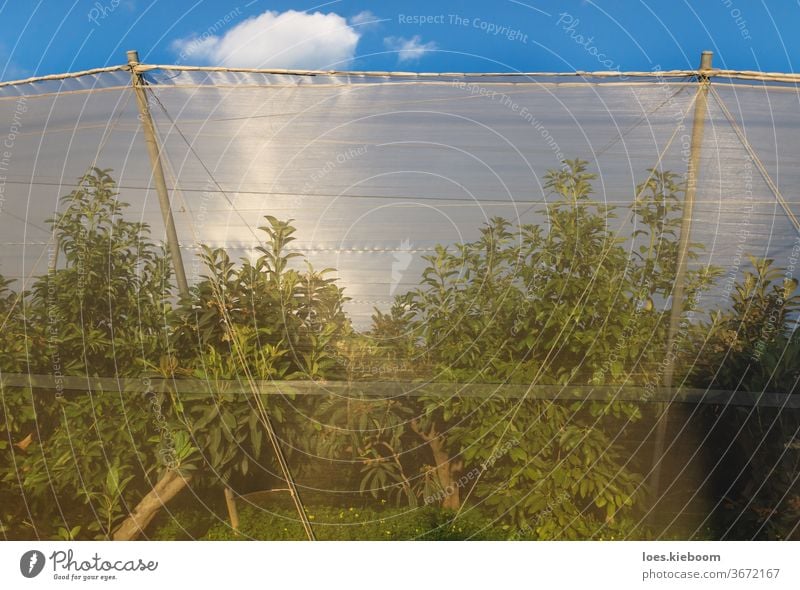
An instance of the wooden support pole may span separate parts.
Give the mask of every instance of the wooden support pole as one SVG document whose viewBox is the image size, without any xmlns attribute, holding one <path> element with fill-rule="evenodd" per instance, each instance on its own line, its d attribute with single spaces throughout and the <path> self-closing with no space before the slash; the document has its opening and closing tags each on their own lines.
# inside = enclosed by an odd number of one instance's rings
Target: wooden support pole
<svg viewBox="0 0 800 590">
<path fill-rule="evenodd" d="M 230 522 L 232 529 L 238 533 L 239 527 L 239 519 L 237 506 L 235 496 L 231 488 L 226 486 L 224 490 L 224 495 Z"/>
<path fill-rule="evenodd" d="M 161 152 L 149 107 L 143 78 L 136 68 L 139 64 L 139 58 L 137 50 L 127 51 L 127 56 L 132 78 L 133 89 L 136 96 L 142 127 L 152 169 L 152 177 L 158 198 L 165 227 L 168 248 L 172 261 L 179 293 L 183 297 L 188 297 L 189 290 L 176 230 L 167 187 L 160 156 Z"/>
<path fill-rule="evenodd" d="M 663 378 L 663 386 L 669 391 L 673 386 L 676 357 L 685 335 L 680 335 L 686 289 L 686 277 L 688 266 L 688 254 L 691 242 L 692 217 L 697 188 L 697 183 L 707 107 L 709 80 L 708 73 L 712 68 L 713 52 L 703 51 L 701 57 L 698 79 L 699 85 L 695 102 L 685 194 L 678 248 L 678 256 L 676 274 L 672 292 L 672 300 L 666 352 L 666 363 Z M 650 485 L 655 501 L 659 500 L 661 471 L 664 452 L 670 401 L 657 404 L 658 417 L 656 427 Z"/>
</svg>

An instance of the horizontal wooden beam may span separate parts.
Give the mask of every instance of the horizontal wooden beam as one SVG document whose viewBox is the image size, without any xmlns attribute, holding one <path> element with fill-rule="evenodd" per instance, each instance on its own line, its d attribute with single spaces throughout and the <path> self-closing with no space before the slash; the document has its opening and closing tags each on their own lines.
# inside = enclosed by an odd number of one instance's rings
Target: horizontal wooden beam
<svg viewBox="0 0 800 590">
<path fill-rule="evenodd" d="M 433 383 L 421 381 L 278 381 L 263 380 L 255 382 L 259 393 L 265 395 L 301 396 L 305 395 L 353 397 L 367 397 L 379 399 L 431 396 L 445 398 L 452 397 L 504 398 L 515 399 L 526 397 L 532 399 L 558 401 L 626 401 L 642 403 L 671 403 L 749 406 L 800 409 L 800 396 L 792 393 L 752 392 L 691 388 L 668 388 L 660 386 L 575 386 L 490 383 Z M 28 374 L 2 374 L 0 378 L 0 393 L 6 388 L 30 388 L 52 391 L 55 396 L 62 391 L 107 391 L 125 393 L 165 392 L 170 390 L 180 394 L 214 394 L 220 392 L 246 395 L 251 393 L 245 380 L 134 378 L 87 377 Z"/>
</svg>

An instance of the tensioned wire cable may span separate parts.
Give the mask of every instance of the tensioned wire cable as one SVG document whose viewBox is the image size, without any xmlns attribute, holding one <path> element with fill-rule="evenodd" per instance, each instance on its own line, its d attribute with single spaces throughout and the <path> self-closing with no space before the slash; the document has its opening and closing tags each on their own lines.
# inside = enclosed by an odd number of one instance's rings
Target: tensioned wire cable
<svg viewBox="0 0 800 590">
<path fill-rule="evenodd" d="M 156 70 L 167 71 L 241 73 L 245 74 L 284 75 L 303 77 L 380 78 L 415 79 L 427 81 L 438 78 L 501 78 L 592 78 L 654 78 L 661 79 L 693 76 L 698 74 L 698 70 L 633 71 L 629 72 L 609 71 L 541 72 L 411 72 L 389 71 L 356 71 L 236 68 L 208 66 L 138 64 L 133 68 L 138 74 Z M 787 82 L 800 82 L 800 74 L 741 70 L 712 69 L 702 72 L 704 76 L 748 80 L 761 80 Z M 121 65 L 97 68 L 74 72 L 32 77 L 25 79 L 0 82 L 0 87 L 14 86 L 39 82 L 71 79 L 110 72 L 131 70 L 130 63 Z"/>
<path fill-rule="evenodd" d="M 451 84 L 460 79 L 479 79 L 496 78 L 503 84 L 545 84 L 540 79 L 564 80 L 576 77 L 583 82 L 554 82 L 560 85 L 573 84 L 588 85 L 597 84 L 589 79 L 607 80 L 617 85 L 626 83 L 627 78 L 636 78 L 645 80 L 649 78 L 665 81 L 677 78 L 694 76 L 700 73 L 709 78 L 749 81 L 775 82 L 787 84 L 797 84 L 800 80 L 800 74 L 769 72 L 714 69 L 705 71 L 690 70 L 640 71 L 627 72 L 609 71 L 541 72 L 440 72 L 344 71 L 294 70 L 237 68 L 200 66 L 139 64 L 134 67 L 135 72 L 142 73 L 158 70 L 166 72 L 182 72 L 250 74 L 281 76 L 293 76 L 298 79 L 329 78 L 343 78 L 345 83 L 354 84 L 353 79 L 380 79 L 384 80 L 418 82 L 430 84 L 443 83 Z M 83 77 L 131 70 L 128 64 L 73 72 L 33 77 L 25 79 L 0 82 L 0 88 L 11 88 L 29 84 L 61 80 L 73 80 Z M 106 87 L 93 89 L 63 90 L 51 93 L 34 94 L 30 96 L 58 95 L 73 92 L 104 91 Z M 20 94 L 1 97 L 5 99 L 24 95 Z M 202 86 L 215 87 L 221 85 L 210 83 Z M 627 84 L 645 84 L 648 82 L 631 82 Z M 520 80 L 520 82 L 504 82 L 507 80 Z M 127 86 L 114 85 L 118 89 Z M 276 85 L 270 83 L 259 87 Z M 241 82 L 236 86 L 244 86 Z"/>
<path fill-rule="evenodd" d="M 281 446 L 270 417 L 244 354 L 237 334 L 233 329 L 233 323 L 227 308 L 215 273 L 211 272 L 209 282 L 223 318 L 223 325 L 229 337 L 233 351 L 242 368 L 261 421 L 266 431 L 284 479 L 307 538 L 312 541 L 317 540 L 298 490 L 291 469 Z M 151 90 L 150 94 L 176 131 L 186 144 L 188 148 L 237 214 L 242 220 L 256 239 L 260 242 L 254 232 L 217 181 L 209 167 L 205 163 L 182 132 L 156 95 Z M 199 236 L 193 224 L 189 224 L 196 242 L 200 242 Z M 144 91 L 150 90 L 147 85 L 143 85 Z"/>
<path fill-rule="evenodd" d="M 738 70 L 711 69 L 699 71 L 695 69 L 687 70 L 639 71 L 626 72 L 612 71 L 539 72 L 409 72 L 387 71 L 362 71 L 267 69 L 255 69 L 206 66 L 138 64 L 135 69 L 140 73 L 154 70 L 171 71 L 201 72 L 245 73 L 268 75 L 287 75 L 317 77 L 412 79 L 428 81 L 439 78 L 446 79 L 451 82 L 453 78 L 523 78 L 617 78 L 623 80 L 627 78 L 655 78 L 660 79 L 695 76 L 701 73 L 703 76 L 747 80 L 758 80 L 775 81 L 791 83 L 800 81 L 800 74 Z"/>
<path fill-rule="evenodd" d="M 789 219 L 797 232 L 800 233 L 800 223 L 776 184 L 771 177 L 763 163 L 748 141 L 744 133 L 734 118 L 727 106 L 713 86 L 709 84 L 710 91 L 727 120 L 750 157 L 764 180 Z"/>
<path fill-rule="evenodd" d="M 230 206 L 258 243 L 262 242 L 261 241 L 245 218 L 235 206 L 233 202 L 217 180 L 211 170 L 196 151 L 191 143 L 164 106 L 155 93 L 151 91 L 151 95 L 171 125 L 171 128 L 175 130 L 186 145 L 190 152 L 196 159 L 210 179 L 217 188 L 218 192 L 223 196 Z M 199 243 L 199 235 L 197 235 L 193 225 L 190 224 L 197 243 Z M 149 88 L 145 86 L 146 91 Z"/>
</svg>

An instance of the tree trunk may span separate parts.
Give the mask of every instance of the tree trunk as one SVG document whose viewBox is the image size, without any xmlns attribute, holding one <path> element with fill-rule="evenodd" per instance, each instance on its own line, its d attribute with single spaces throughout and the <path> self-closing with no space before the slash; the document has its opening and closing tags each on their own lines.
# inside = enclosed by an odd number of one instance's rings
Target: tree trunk
<svg viewBox="0 0 800 590">
<path fill-rule="evenodd" d="M 129 515 L 115 530 L 113 534 L 114 541 L 134 540 L 141 534 L 161 508 L 187 486 L 192 477 L 183 475 L 171 470 L 166 472 L 150 491 L 146 494 Z"/>
<path fill-rule="evenodd" d="M 441 504 L 442 508 L 456 510 L 460 508 L 460 483 L 456 479 L 463 466 L 463 461 L 451 459 L 445 448 L 444 438 L 435 432 L 433 426 L 428 433 L 421 430 L 416 420 L 412 420 L 410 424 L 412 430 L 418 434 L 430 447 L 433 457 L 437 476 L 443 495 Z"/>
<path fill-rule="evenodd" d="M 441 487 L 445 494 L 441 504 L 442 508 L 454 510 L 458 510 L 460 506 L 460 492 L 459 485 L 456 480 L 457 476 L 461 469 L 461 463 L 452 461 L 444 448 L 444 444 L 441 438 L 433 438 L 429 442 L 436 467 L 437 476 Z"/>
</svg>

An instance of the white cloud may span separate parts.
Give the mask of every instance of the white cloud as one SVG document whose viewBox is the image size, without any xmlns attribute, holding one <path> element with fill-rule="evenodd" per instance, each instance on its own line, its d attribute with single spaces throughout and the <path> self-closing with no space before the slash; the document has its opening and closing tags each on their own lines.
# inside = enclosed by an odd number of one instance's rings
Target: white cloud
<svg viewBox="0 0 800 590">
<path fill-rule="evenodd" d="M 335 13 L 309 13 L 290 10 L 283 12 L 267 11 L 240 23 L 221 35 L 209 34 L 195 35 L 174 41 L 172 47 L 185 61 L 232 67 L 307 69 L 340 69 L 353 59 L 360 34 L 349 25 L 346 19 Z"/>
<path fill-rule="evenodd" d="M 358 27 L 362 30 L 376 25 L 386 19 L 379 19 L 375 14 L 368 10 L 365 10 L 348 19 L 350 24 Z"/>
<path fill-rule="evenodd" d="M 415 61 L 421 58 L 426 52 L 434 50 L 438 47 L 434 41 L 423 43 L 419 34 L 410 38 L 398 37 L 388 37 L 384 39 L 384 45 L 389 49 L 398 53 L 398 63 Z"/>
</svg>

